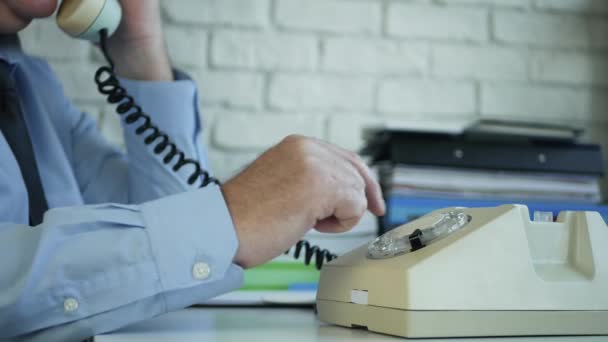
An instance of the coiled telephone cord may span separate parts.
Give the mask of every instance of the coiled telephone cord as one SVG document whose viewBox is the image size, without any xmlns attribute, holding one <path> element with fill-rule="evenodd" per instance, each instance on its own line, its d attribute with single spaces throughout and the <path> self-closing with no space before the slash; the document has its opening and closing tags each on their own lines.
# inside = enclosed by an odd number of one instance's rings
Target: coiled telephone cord
<svg viewBox="0 0 608 342">
<path fill-rule="evenodd" d="M 296 259 L 300 259 L 301 253 L 304 252 L 303 256 L 303 260 L 306 265 L 310 265 L 314 259 L 314 263 L 316 268 L 320 270 L 325 262 L 329 262 L 338 257 L 337 255 L 332 253 L 326 249 L 322 249 L 318 246 L 312 245 L 307 241 L 301 239 L 294 247 L 284 253 L 289 254 L 293 249 L 293 257 Z"/>
<path fill-rule="evenodd" d="M 182 151 L 171 141 L 170 137 L 156 126 L 151 119 L 127 92 L 125 88 L 121 85 L 115 71 L 114 63 L 109 54 L 107 47 L 107 40 L 108 36 L 106 30 L 100 31 L 100 47 L 109 65 L 100 67 L 95 74 L 95 80 L 99 92 L 107 97 L 107 102 L 117 106 L 116 111 L 120 116 L 124 116 L 124 121 L 128 124 L 135 124 L 139 123 L 135 131 L 136 134 L 142 136 L 146 145 L 150 145 L 155 144 L 153 151 L 156 155 L 163 156 L 162 161 L 167 165 L 174 163 L 172 170 L 177 172 L 184 167 L 189 166 L 194 168 L 187 180 L 188 185 L 194 185 L 198 180 L 200 188 L 206 187 L 209 183 L 220 184 L 217 179 L 209 175 L 208 171 L 202 168 L 199 162 L 193 159 L 188 159 Z"/>
</svg>

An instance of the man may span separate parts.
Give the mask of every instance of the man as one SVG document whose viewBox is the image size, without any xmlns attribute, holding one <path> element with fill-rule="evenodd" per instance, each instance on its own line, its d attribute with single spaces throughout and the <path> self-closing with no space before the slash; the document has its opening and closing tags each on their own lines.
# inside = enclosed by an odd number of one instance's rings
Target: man
<svg viewBox="0 0 608 342">
<path fill-rule="evenodd" d="M 127 124 L 124 128 L 127 153 L 123 154 L 101 137 L 91 119 L 77 110 L 66 98 L 56 77 L 43 61 L 24 55 L 20 50 L 15 34 L 35 18 L 51 16 L 57 5 L 57 0 L 3 0 L 0 6 L 0 169 L 0 340 L 18 338 L 45 341 L 70 341 L 114 330 L 131 323 L 184 307 L 239 287 L 242 280 L 242 269 L 266 262 L 291 247 L 311 226 L 325 232 L 341 232 L 353 228 L 367 209 L 378 215 L 383 215 L 384 206 L 378 184 L 370 177 L 369 170 L 356 155 L 321 141 L 295 136 L 288 137 L 265 153 L 243 172 L 221 186 L 213 184 L 201 189 L 194 189 L 186 184 L 184 175 L 173 172 Z M 109 48 L 125 86 L 154 121 L 191 157 L 205 160 L 203 147 L 197 145 L 195 137 L 200 129 L 195 101 L 196 92 L 193 82 L 180 73 L 172 71 L 162 37 L 159 0 L 122 0 L 123 18 L 119 29 L 109 42 Z"/>
</svg>

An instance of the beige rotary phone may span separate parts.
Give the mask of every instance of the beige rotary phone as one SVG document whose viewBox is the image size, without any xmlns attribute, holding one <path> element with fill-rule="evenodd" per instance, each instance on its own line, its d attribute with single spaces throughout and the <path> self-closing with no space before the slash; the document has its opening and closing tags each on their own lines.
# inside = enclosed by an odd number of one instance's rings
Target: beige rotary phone
<svg viewBox="0 0 608 342">
<path fill-rule="evenodd" d="M 608 228 L 598 212 L 562 212 L 554 222 L 552 213 L 535 213 L 535 219 L 531 222 L 527 207 L 519 205 L 506 205 L 493 208 L 450 208 L 435 211 L 417 220 L 388 232 L 374 241 L 340 257 L 324 266 L 321 275 L 317 297 L 317 309 L 321 320 L 348 327 L 363 327 L 373 331 L 411 338 L 505 336 L 594 335 L 608 335 Z"/>
</svg>

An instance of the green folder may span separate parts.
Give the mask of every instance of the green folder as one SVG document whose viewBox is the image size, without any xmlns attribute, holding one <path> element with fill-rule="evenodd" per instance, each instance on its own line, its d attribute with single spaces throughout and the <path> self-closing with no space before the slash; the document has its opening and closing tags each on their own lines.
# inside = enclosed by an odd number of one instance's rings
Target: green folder
<svg viewBox="0 0 608 342">
<path fill-rule="evenodd" d="M 319 279 L 320 273 L 313 265 L 306 265 L 300 262 L 273 261 L 245 271 L 244 276 L 244 285 L 240 290 L 253 290 L 257 291 L 274 290 L 288 290 L 291 285 L 298 284 L 313 284 L 318 283 Z"/>
</svg>

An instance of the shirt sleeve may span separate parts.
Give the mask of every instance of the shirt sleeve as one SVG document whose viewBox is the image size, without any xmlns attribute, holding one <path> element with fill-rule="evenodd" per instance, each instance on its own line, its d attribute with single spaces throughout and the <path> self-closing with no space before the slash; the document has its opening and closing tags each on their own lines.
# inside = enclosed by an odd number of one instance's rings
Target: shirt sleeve
<svg viewBox="0 0 608 342">
<path fill-rule="evenodd" d="M 171 196 L 137 205 L 106 204 L 52 209 L 45 214 L 43 223 L 35 228 L 14 224 L 0 224 L 0 339 L 28 336 L 42 340 L 57 340 L 50 337 L 60 336 L 66 340 L 75 340 L 117 329 L 130 323 L 183 307 L 236 288 L 242 284 L 242 270 L 232 263 L 238 244 L 236 237 L 229 214 L 218 186 L 212 184 L 206 188 Z"/>
<path fill-rule="evenodd" d="M 201 189 L 188 186 L 183 175 L 171 171 L 132 130 L 125 129 L 127 153 L 110 144 L 99 132 L 95 122 L 77 109 L 64 94 L 59 81 L 45 65 L 36 69 L 42 76 L 29 72 L 30 79 L 45 78 L 40 88 L 44 99 L 55 99 L 49 103 L 52 121 L 77 182 L 85 204 L 52 209 L 47 212 L 41 225 L 34 227 L 0 220 L 0 340 L 13 339 L 48 341 L 72 341 L 114 330 L 126 325 L 192 304 L 239 287 L 242 283 L 242 270 L 232 263 L 238 244 L 233 224 L 219 186 L 213 184 Z M 201 159 L 206 168 L 204 151 L 195 138 L 202 129 L 196 107 L 196 90 L 192 81 L 180 78 L 175 82 L 124 82 L 144 109 L 155 108 L 149 114 L 194 159 Z"/>
<path fill-rule="evenodd" d="M 178 150 L 184 153 L 184 158 L 197 160 L 204 169 L 209 170 L 209 164 L 207 160 L 206 149 L 197 141 L 202 129 L 198 109 L 196 86 L 194 82 L 181 72 L 174 71 L 175 80 L 170 82 L 159 82 L 137 81 L 122 79 L 121 83 L 142 109 L 144 113 L 150 117 L 150 122 L 162 132 Z M 141 118 L 130 124 L 126 120 L 122 121 L 125 142 L 130 163 L 129 170 L 129 179 L 131 190 L 131 198 L 134 202 L 155 198 L 166 194 L 160 189 L 155 189 L 158 183 L 172 182 L 175 188 L 188 189 L 195 188 L 200 184 L 200 180 L 192 186 L 185 182 L 195 170 L 191 165 L 185 166 L 178 171 L 172 169 L 179 158 L 176 154 L 167 164 L 163 158 L 171 154 L 171 147 L 167 146 L 159 153 L 156 148 L 163 145 L 164 140 L 160 136 L 148 144 L 144 141 L 155 134 L 154 129 L 149 128 L 139 135 L 135 132 L 146 127 L 146 121 Z"/>
</svg>

